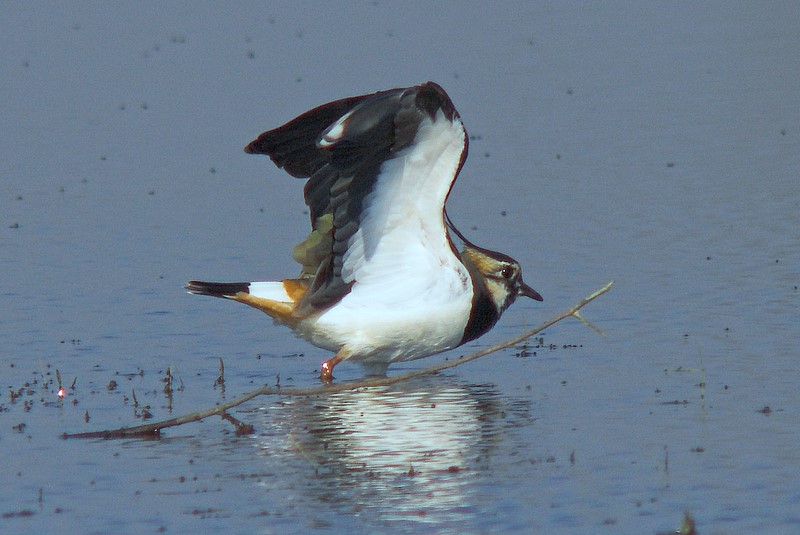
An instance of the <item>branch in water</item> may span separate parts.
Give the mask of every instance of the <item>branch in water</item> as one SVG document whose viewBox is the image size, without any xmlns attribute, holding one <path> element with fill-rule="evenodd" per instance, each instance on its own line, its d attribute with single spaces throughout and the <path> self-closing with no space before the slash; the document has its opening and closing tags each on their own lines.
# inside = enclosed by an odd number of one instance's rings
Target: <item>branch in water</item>
<svg viewBox="0 0 800 535">
<path fill-rule="evenodd" d="M 583 319 L 579 312 L 583 307 L 610 290 L 613 285 L 613 280 L 583 299 L 578 304 L 545 322 L 539 326 L 513 338 L 489 347 L 462 358 L 439 365 L 392 377 L 384 377 L 370 378 L 354 382 L 334 384 L 308 389 L 286 389 L 265 386 L 212 408 L 165 420 L 144 425 L 101 431 L 70 434 L 64 433 L 61 438 L 98 438 L 109 439 L 139 437 L 144 438 L 151 438 L 160 436 L 160 430 L 202 420 L 216 415 L 230 421 L 232 417 L 226 412 L 258 396 L 274 395 L 291 396 L 313 396 L 363 388 L 393 385 L 414 378 L 437 373 L 517 345 L 567 317 L 573 317 L 593 328 L 595 328 Z M 252 429 L 237 421 L 237 429 Z"/>
</svg>

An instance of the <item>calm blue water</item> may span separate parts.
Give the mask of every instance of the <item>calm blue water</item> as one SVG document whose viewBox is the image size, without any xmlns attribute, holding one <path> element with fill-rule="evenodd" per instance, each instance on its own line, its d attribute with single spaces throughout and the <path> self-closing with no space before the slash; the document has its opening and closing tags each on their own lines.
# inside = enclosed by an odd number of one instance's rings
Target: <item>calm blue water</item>
<svg viewBox="0 0 800 535">
<path fill-rule="evenodd" d="M 414 5 L 377 2 L 350 6 L 239 5 L 223 9 L 207 5 L 11 4 L 0 7 L 2 157 L 0 161 L 0 411 L 0 531 L 12 533 L 296 533 L 314 531 L 336 533 L 659 533 L 675 531 L 688 511 L 702 533 L 795 533 L 800 531 L 800 454 L 798 448 L 800 316 L 800 65 L 796 6 L 668 5 Z M 268 383 L 302 388 L 316 385 L 316 369 L 327 356 L 245 306 L 186 295 L 181 286 L 190 278 L 230 280 L 281 278 L 295 273 L 290 247 L 308 232 L 300 183 L 240 149 L 256 135 L 330 99 L 435 79 L 450 92 L 472 136 L 471 156 L 450 198 L 450 216 L 474 242 L 515 256 L 545 303 L 518 302 L 493 332 L 449 358 L 518 334 L 550 317 L 612 279 L 617 286 L 583 312 L 606 336 L 568 320 L 546 331 L 543 346 L 505 351 L 432 377 L 391 387 L 311 398 L 258 398 L 233 413 L 257 431 L 241 438 L 219 418 L 168 430 L 160 440 L 62 441 L 59 434 L 137 425 L 146 405 L 156 420 L 206 408 Z M 171 399 L 162 391 L 167 367 L 177 380 Z M 356 379 L 361 371 L 346 364 L 337 369 L 342 380 Z M 395 373 L 442 361 L 434 357 L 395 368 Z M 225 364 L 225 388 L 214 387 L 221 358 Z M 57 369 L 69 395 L 55 397 Z"/>
</svg>

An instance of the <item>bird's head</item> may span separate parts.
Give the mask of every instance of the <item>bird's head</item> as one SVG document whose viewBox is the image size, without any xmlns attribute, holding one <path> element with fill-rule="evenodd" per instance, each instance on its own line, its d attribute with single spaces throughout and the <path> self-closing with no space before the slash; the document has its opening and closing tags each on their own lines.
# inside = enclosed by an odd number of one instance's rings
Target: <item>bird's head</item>
<svg viewBox="0 0 800 535">
<path fill-rule="evenodd" d="M 472 245 L 466 245 L 461 252 L 461 256 L 468 268 L 482 280 L 489 295 L 500 313 L 510 306 L 518 296 L 524 296 L 539 301 L 544 300 L 538 292 L 523 281 L 521 267 L 517 261 L 505 254 L 480 248 Z"/>
</svg>

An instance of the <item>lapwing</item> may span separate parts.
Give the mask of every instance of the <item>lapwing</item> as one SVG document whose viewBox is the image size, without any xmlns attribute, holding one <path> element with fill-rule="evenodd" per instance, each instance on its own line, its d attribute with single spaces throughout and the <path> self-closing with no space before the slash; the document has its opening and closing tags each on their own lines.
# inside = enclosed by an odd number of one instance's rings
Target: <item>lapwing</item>
<svg viewBox="0 0 800 535">
<path fill-rule="evenodd" d="M 298 276 L 278 281 L 252 282 L 189 282 L 186 288 L 190 293 L 231 299 L 258 309 L 317 347 L 334 352 L 321 366 L 321 380 L 331 382 L 334 366 L 343 361 L 359 362 L 369 374 L 384 374 L 391 363 L 422 358 L 455 348 L 488 332 L 519 295 L 542 301 L 541 295 L 523 281 L 520 264 L 507 255 L 473 245 L 456 229 L 445 211 L 446 200 L 467 157 L 469 137 L 449 96 L 437 83 L 428 83 L 342 99 L 316 107 L 282 126 L 266 132 L 245 147 L 246 153 L 266 155 L 293 177 L 305 179 L 304 196 L 311 218 L 311 234 L 294 248 L 293 257 L 302 267 Z"/>
</svg>

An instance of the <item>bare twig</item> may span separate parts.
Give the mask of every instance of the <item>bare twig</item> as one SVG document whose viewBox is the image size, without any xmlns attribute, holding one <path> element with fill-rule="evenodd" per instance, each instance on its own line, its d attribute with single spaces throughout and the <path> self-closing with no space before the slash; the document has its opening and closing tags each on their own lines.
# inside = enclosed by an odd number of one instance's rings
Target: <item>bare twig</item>
<svg viewBox="0 0 800 535">
<path fill-rule="evenodd" d="M 219 361 L 219 374 L 217 378 L 214 382 L 213 386 L 215 389 L 217 385 L 220 385 L 222 391 L 224 396 L 225 381 L 224 372 L 224 361 L 220 356 Z"/>
<path fill-rule="evenodd" d="M 236 436 L 245 436 L 254 433 L 254 426 L 242 422 L 230 414 L 226 412 L 220 416 L 224 419 L 228 421 L 234 425 L 235 431 Z"/>
<path fill-rule="evenodd" d="M 583 307 L 610 290 L 613 285 L 613 280 L 583 299 L 578 304 L 545 322 L 539 326 L 518 336 L 476 352 L 468 356 L 439 365 L 391 377 L 376 377 L 353 382 L 332 384 L 314 388 L 302 389 L 285 389 L 265 386 L 234 399 L 211 408 L 170 419 L 138 426 L 102 431 L 70 434 L 64 433 L 61 438 L 102 438 L 106 439 L 138 437 L 157 437 L 162 429 L 199 421 L 214 415 L 230 420 L 231 418 L 227 411 L 256 397 L 264 395 L 302 396 L 323 395 L 338 392 L 371 387 L 387 386 L 405 381 L 417 377 L 434 374 L 447 369 L 452 368 L 516 345 L 537 334 L 565 318 L 574 317 L 585 323 L 584 319 L 578 313 Z"/>
</svg>

